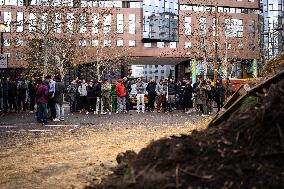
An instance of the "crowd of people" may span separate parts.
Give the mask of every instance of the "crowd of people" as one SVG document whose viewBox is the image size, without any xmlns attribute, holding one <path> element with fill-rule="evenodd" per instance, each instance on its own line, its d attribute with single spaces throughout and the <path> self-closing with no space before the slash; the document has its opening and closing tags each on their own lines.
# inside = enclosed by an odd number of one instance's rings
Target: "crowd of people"
<svg viewBox="0 0 284 189">
<path fill-rule="evenodd" d="M 69 102 L 70 112 L 92 113 L 97 114 L 127 113 L 131 109 L 133 104 L 132 93 L 133 88 L 126 77 L 122 79 L 117 79 L 115 83 L 111 82 L 106 79 L 100 81 L 96 79 L 87 81 L 78 78 L 74 80 L 66 87 L 59 76 L 52 77 L 48 75 L 38 83 L 33 78 L 29 81 L 25 80 L 20 80 L 16 81 L 9 78 L 0 81 L 0 112 L 4 115 L 10 112 L 17 112 L 29 110 L 31 113 L 36 112 L 38 122 L 47 123 L 48 119 L 55 121 L 64 121 L 64 110 L 63 103 L 65 100 Z M 146 111 L 153 112 L 156 110 L 158 113 L 163 112 L 171 112 L 175 110 L 181 110 L 188 114 L 194 110 L 202 113 L 202 115 L 210 115 L 213 111 L 213 104 L 216 104 L 218 112 L 222 106 L 225 100 L 225 96 L 231 93 L 228 86 L 223 88 L 222 82 L 217 80 L 214 86 L 211 81 L 198 78 L 197 82 L 192 85 L 191 80 L 186 79 L 176 82 L 172 79 L 166 79 L 156 82 L 153 78 L 147 83 L 143 82 L 142 78 L 138 78 L 134 86 L 137 113 L 143 113 Z M 145 106 L 145 100 L 148 102 Z"/>
</svg>

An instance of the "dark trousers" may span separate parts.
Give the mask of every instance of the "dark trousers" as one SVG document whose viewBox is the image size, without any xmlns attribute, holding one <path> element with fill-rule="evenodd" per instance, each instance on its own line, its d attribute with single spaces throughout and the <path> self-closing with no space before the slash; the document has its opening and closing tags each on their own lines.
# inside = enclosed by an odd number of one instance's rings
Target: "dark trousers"
<svg viewBox="0 0 284 189">
<path fill-rule="evenodd" d="M 3 112 L 6 114 L 8 111 L 8 97 L 7 96 L 3 96 Z"/>
<path fill-rule="evenodd" d="M 90 111 L 96 111 L 96 97 L 87 97 L 87 110 Z"/>
<path fill-rule="evenodd" d="M 19 112 L 22 108 L 23 106 L 23 111 L 26 111 L 26 100 L 25 102 L 26 96 L 18 96 L 17 103 L 17 109 Z"/>
<path fill-rule="evenodd" d="M 31 96 L 29 97 L 30 101 L 29 108 L 30 111 L 34 111 L 35 109 L 35 96 Z"/>
<path fill-rule="evenodd" d="M 185 96 L 183 99 L 183 110 L 187 110 L 193 107 L 193 104 L 190 96 Z"/>
<path fill-rule="evenodd" d="M 129 111 L 131 107 L 130 106 L 130 101 L 129 94 L 128 94 L 125 96 L 126 100 L 126 110 Z"/>
<path fill-rule="evenodd" d="M 79 99 L 79 110 L 87 110 L 87 96 L 80 96 Z"/>
<path fill-rule="evenodd" d="M 52 119 L 56 118 L 56 114 L 55 103 L 53 98 L 52 98 L 48 100 L 48 102 L 47 106 L 50 111 L 50 115 Z"/>
<path fill-rule="evenodd" d="M 154 111 L 155 107 L 154 103 L 155 104 L 156 95 L 148 95 L 149 104 L 148 109 L 150 111 Z"/>
<path fill-rule="evenodd" d="M 16 97 L 14 96 L 10 96 L 9 94 L 8 99 L 9 109 L 12 110 L 17 110 L 16 101 Z"/>
<path fill-rule="evenodd" d="M 71 114 L 72 112 L 76 112 L 76 100 L 75 99 L 73 100 L 70 99 L 69 106 L 70 106 L 70 110 Z"/>
<path fill-rule="evenodd" d="M 47 110 L 47 104 L 45 103 L 38 103 L 37 106 L 37 121 L 41 123 L 47 123 L 47 119 L 48 115 Z"/>
</svg>

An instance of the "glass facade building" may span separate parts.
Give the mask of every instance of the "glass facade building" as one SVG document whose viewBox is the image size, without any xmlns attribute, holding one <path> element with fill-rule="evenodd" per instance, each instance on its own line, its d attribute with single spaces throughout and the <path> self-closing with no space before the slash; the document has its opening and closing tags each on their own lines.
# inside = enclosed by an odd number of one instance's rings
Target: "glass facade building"
<svg viewBox="0 0 284 189">
<path fill-rule="evenodd" d="M 269 59 L 282 52 L 283 52 L 283 48 L 284 44 L 283 42 L 284 38 L 283 39 L 284 33 L 283 29 L 284 27 L 284 0 L 261 0 L 260 2 L 262 10 L 263 22 L 263 30 L 262 34 L 263 46 L 263 55 L 265 59 Z"/>
</svg>

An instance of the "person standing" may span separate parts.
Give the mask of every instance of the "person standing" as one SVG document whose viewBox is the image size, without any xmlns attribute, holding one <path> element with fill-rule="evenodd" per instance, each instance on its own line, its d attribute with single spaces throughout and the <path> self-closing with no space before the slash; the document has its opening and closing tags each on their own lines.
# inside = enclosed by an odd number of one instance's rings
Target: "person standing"
<svg viewBox="0 0 284 189">
<path fill-rule="evenodd" d="M 93 85 L 94 89 L 94 93 L 96 94 L 94 94 L 96 101 L 95 100 L 96 105 L 95 114 L 99 114 L 99 109 L 100 111 L 101 109 L 101 115 L 103 112 L 102 108 L 100 109 L 101 99 L 101 84 L 96 78 L 94 81 L 94 87 Z"/>
<path fill-rule="evenodd" d="M 63 97 L 65 92 L 65 88 L 64 84 L 61 80 L 61 76 L 59 75 L 58 74 L 55 78 L 56 82 L 55 89 L 54 99 L 56 111 L 56 118 L 52 120 L 55 121 L 64 121 L 64 112 L 63 101 Z"/>
<path fill-rule="evenodd" d="M 213 91 L 214 97 L 214 99 L 217 105 L 218 111 L 218 113 L 223 106 L 224 98 L 224 94 L 225 96 L 224 91 L 225 91 L 223 86 L 221 82 L 219 81 L 221 80 L 217 80 L 216 83 L 216 84 Z"/>
<path fill-rule="evenodd" d="M 165 105 L 164 106 L 166 99 L 167 86 L 165 82 L 161 79 L 159 83 L 156 85 L 156 89 L 155 89 L 157 96 L 157 112 L 160 113 L 162 107 L 163 108 Z"/>
<path fill-rule="evenodd" d="M 157 93 L 156 92 L 156 83 L 154 79 L 151 79 L 146 88 L 146 90 L 148 93 L 148 98 L 149 102 L 148 111 L 150 111 L 154 112 L 155 106 L 155 101 Z"/>
<path fill-rule="evenodd" d="M 44 80 L 42 80 L 41 84 L 37 87 L 36 91 L 36 95 L 37 111 L 37 121 L 40 123 L 46 124 L 47 122 L 48 115 L 47 110 L 47 105 L 49 96 L 48 91 L 48 81 Z"/>
<path fill-rule="evenodd" d="M 103 114 L 106 114 L 108 110 L 110 116 L 111 114 L 112 109 L 111 111 L 110 98 L 110 96 L 112 87 L 111 86 L 107 79 L 105 79 L 103 84 L 101 88 L 102 92 L 102 96 L 103 110 Z"/>
<path fill-rule="evenodd" d="M 80 108 L 80 112 L 86 111 L 87 109 L 87 85 L 85 81 L 86 80 L 81 80 L 83 81 L 79 84 L 78 91 L 80 98 L 79 96 Z"/>
<path fill-rule="evenodd" d="M 167 99 L 167 111 L 172 112 L 174 107 L 175 102 L 176 90 L 176 86 L 172 78 L 171 77 L 168 84 Z"/>
<path fill-rule="evenodd" d="M 138 78 L 136 83 L 137 99 L 137 113 L 141 112 L 140 111 L 140 104 L 142 104 L 142 113 L 144 113 L 145 107 L 144 99 L 145 93 L 145 87 L 144 83 L 141 78 Z"/>
<path fill-rule="evenodd" d="M 185 113 L 190 113 L 190 108 L 194 107 L 193 106 L 192 103 L 192 99 L 191 101 L 192 97 L 193 89 L 191 85 L 191 82 L 190 81 L 186 81 L 186 83 L 184 87 L 183 94 L 183 105 Z"/>
<path fill-rule="evenodd" d="M 48 91 L 49 95 L 48 102 L 48 108 L 50 111 L 50 119 L 52 120 L 56 118 L 56 112 L 54 99 L 55 89 L 55 83 L 56 83 L 51 76 L 52 75 L 48 75 L 47 74 L 46 79 L 48 83 Z"/>
<path fill-rule="evenodd" d="M 87 90 L 87 112 L 88 110 L 87 115 L 88 113 L 89 112 L 93 112 L 95 115 L 96 107 L 96 99 L 95 92 L 96 94 L 94 87 L 93 80 L 90 80 L 90 81 L 87 86 L 86 88 Z"/>
<path fill-rule="evenodd" d="M 77 87 L 76 80 L 73 80 L 69 86 L 68 85 L 67 92 L 69 102 L 70 110 L 71 113 L 76 112 L 76 99 Z"/>
<path fill-rule="evenodd" d="M 30 102 L 29 107 L 30 113 L 33 113 L 35 109 L 35 105 L 36 91 L 36 85 L 35 80 L 36 79 L 32 78 L 28 85 L 28 90 L 29 100 Z"/>
<path fill-rule="evenodd" d="M 7 78 L 8 84 L 8 99 L 9 109 L 10 111 L 14 110 L 16 113 L 17 109 L 16 101 L 17 95 L 17 86 L 15 80 L 10 80 L 10 78 Z"/>
<path fill-rule="evenodd" d="M 119 113 L 125 111 L 123 112 L 127 112 L 126 107 L 126 90 L 124 84 L 122 83 L 122 79 L 118 79 L 117 82 L 116 88 L 117 102 L 117 109 L 116 113 Z"/>
<path fill-rule="evenodd" d="M 22 108 L 22 104 L 23 106 L 23 111 L 26 111 L 26 98 L 27 90 L 27 86 L 24 80 L 20 80 L 17 87 L 17 111 L 20 112 Z"/>
<path fill-rule="evenodd" d="M 128 81 L 126 76 L 125 78 L 124 76 L 123 81 L 123 83 L 125 87 L 126 91 L 126 110 L 129 111 L 130 109 L 130 99 L 129 95 L 131 92 L 131 86 Z"/>
</svg>

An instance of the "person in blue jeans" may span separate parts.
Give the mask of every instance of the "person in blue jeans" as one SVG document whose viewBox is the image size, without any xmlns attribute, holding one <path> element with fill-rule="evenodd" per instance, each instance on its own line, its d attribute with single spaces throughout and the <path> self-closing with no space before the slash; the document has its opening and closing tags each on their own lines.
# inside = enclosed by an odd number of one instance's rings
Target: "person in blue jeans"
<svg viewBox="0 0 284 189">
<path fill-rule="evenodd" d="M 48 93 L 48 82 L 45 80 L 43 80 L 39 86 L 37 88 L 36 93 L 37 111 L 37 120 L 39 123 L 43 123 L 46 124 L 47 122 L 48 115 L 47 111 Z"/>
<path fill-rule="evenodd" d="M 63 100 L 63 96 L 65 92 L 65 88 L 64 84 L 61 80 L 61 76 L 59 75 L 58 74 L 55 78 L 56 83 L 55 86 L 55 92 L 54 99 L 56 111 L 56 118 L 52 120 L 55 121 L 64 121 L 64 113 Z"/>
</svg>

